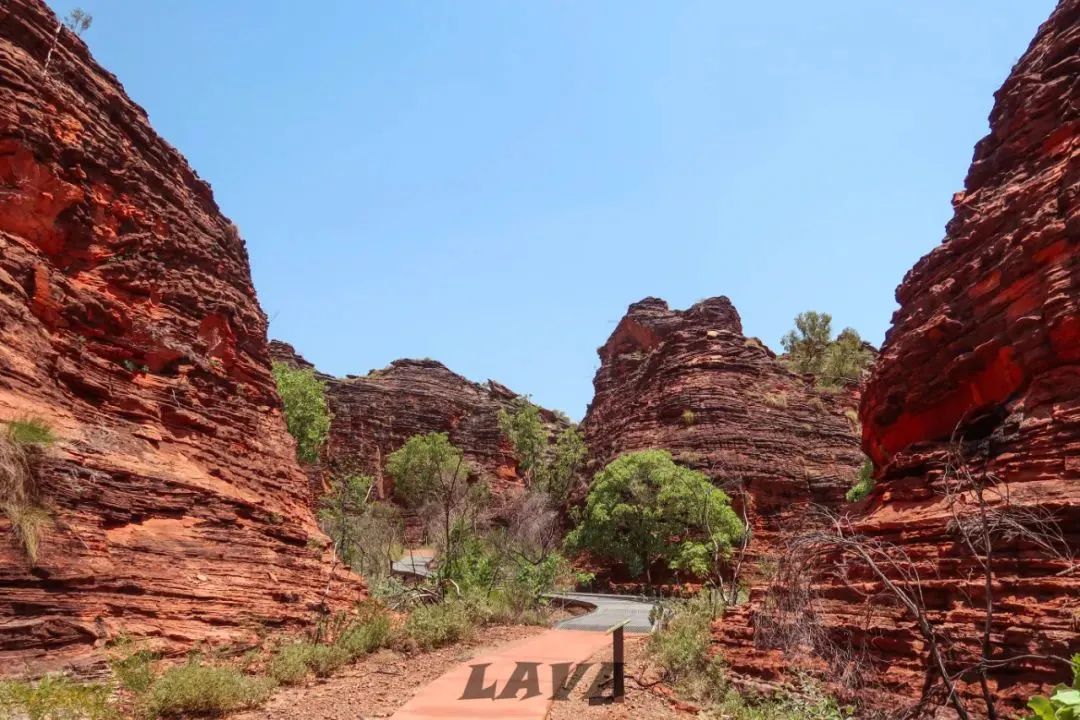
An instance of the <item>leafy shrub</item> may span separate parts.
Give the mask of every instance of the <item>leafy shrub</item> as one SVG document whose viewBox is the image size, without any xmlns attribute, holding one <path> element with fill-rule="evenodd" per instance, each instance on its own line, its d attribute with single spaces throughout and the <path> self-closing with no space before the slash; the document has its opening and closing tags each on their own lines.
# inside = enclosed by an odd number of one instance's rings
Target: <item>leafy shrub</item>
<svg viewBox="0 0 1080 720">
<path fill-rule="evenodd" d="M 696 413 L 692 410 L 686 408 L 681 415 L 681 419 L 684 426 L 689 427 L 695 425 L 697 421 Z"/>
<path fill-rule="evenodd" d="M 328 677 L 349 662 L 353 657 L 347 648 L 339 644 L 328 644 L 304 642 L 294 642 L 281 646 L 268 665 L 268 673 L 276 682 L 287 685 L 300 683 L 310 671 L 317 677 Z"/>
<path fill-rule="evenodd" d="M 1049 697 L 1040 695 L 1032 697 L 1028 703 L 1028 708 L 1033 711 L 1032 715 L 1025 716 L 1024 720 L 1080 720 L 1080 653 L 1076 653 L 1071 660 L 1073 679 L 1072 687 L 1062 684 L 1058 685 Z"/>
<path fill-rule="evenodd" d="M 649 638 L 647 647 L 649 655 L 662 669 L 667 680 L 685 693 L 702 700 L 716 696 L 723 684 L 722 666 L 719 657 L 710 657 L 711 638 L 710 625 L 724 607 L 710 591 L 703 591 L 694 598 L 679 603 L 664 613 L 666 618 Z"/>
<path fill-rule="evenodd" d="M 533 476 L 541 462 L 548 447 L 548 433 L 541 418 L 539 408 L 527 399 L 519 397 L 515 399 L 514 412 L 508 412 L 504 409 L 499 411 L 497 419 L 500 431 L 510 442 L 527 485 L 531 485 Z"/>
<path fill-rule="evenodd" d="M 856 481 L 846 494 L 847 501 L 852 503 L 860 501 L 869 495 L 877 484 L 873 477 L 873 463 L 868 457 L 863 463 Z"/>
<path fill-rule="evenodd" d="M 139 650 L 113 660 L 110 664 L 114 674 L 122 687 L 137 694 L 145 693 L 150 687 L 154 680 L 153 662 L 155 658 L 154 654 L 146 650 Z"/>
<path fill-rule="evenodd" d="M 475 628 L 470 618 L 466 603 L 456 600 L 452 600 L 443 603 L 420 606 L 411 613 L 404 624 L 404 633 L 422 649 L 429 650 L 445 646 L 469 637 Z"/>
<path fill-rule="evenodd" d="M 310 463 L 318 460 L 319 453 L 327 438 L 330 426 L 330 415 L 325 396 L 325 383 L 317 378 L 311 369 L 294 368 L 284 363 L 273 363 L 272 372 L 283 403 L 287 427 L 297 444 L 297 456 L 299 460 Z"/>
<path fill-rule="evenodd" d="M 406 607 L 410 604 L 412 594 L 409 587 L 401 578 L 392 575 L 376 580 L 369 588 L 371 598 L 392 609 L 398 609 Z"/>
<path fill-rule="evenodd" d="M 309 646 L 306 661 L 308 666 L 316 677 L 324 678 L 329 676 L 350 661 L 349 653 L 343 648 L 337 645 L 316 644 Z"/>
<path fill-rule="evenodd" d="M 633 575 L 644 573 L 651 581 L 651 565 L 663 559 L 671 569 L 688 571 L 699 576 L 707 576 L 714 568 L 715 561 L 729 555 L 734 541 L 742 537 L 745 528 L 731 507 L 728 496 L 713 485 L 703 473 L 676 465 L 667 451 L 649 450 L 625 454 L 608 464 L 594 479 L 578 525 L 567 538 L 567 546 L 576 550 L 587 550 L 601 558 L 624 563 Z"/>
<path fill-rule="evenodd" d="M 267 665 L 267 672 L 269 676 L 282 685 L 293 685 L 301 683 L 307 676 L 310 670 L 308 663 L 310 643 L 295 642 L 284 645 L 277 650 Z"/>
<path fill-rule="evenodd" d="M 795 328 L 784 335 L 781 342 L 792 368 L 801 373 L 820 374 L 825 352 L 831 341 L 831 315 L 814 311 L 798 313 L 795 319 Z"/>
<path fill-rule="evenodd" d="M 143 699 L 146 712 L 153 716 L 198 715 L 215 715 L 257 706 L 268 698 L 275 685 L 273 679 L 245 675 L 234 668 L 210 666 L 189 662 L 188 664 L 171 668 L 162 673 L 150 686 Z"/>
<path fill-rule="evenodd" d="M 809 311 L 795 316 L 795 328 L 786 334 L 781 341 L 787 355 L 787 363 L 797 372 L 816 375 L 819 385 L 828 388 L 857 383 L 862 372 L 873 359 L 873 354 L 866 346 L 857 332 L 851 328 L 845 328 L 833 341 L 831 326 L 831 315 Z"/>
<path fill-rule="evenodd" d="M 0 718 L 26 718 L 30 720 L 101 720 L 116 717 L 116 711 L 110 702 L 110 689 L 104 685 L 77 683 L 63 676 L 49 675 L 35 682 L 15 681 L 0 681 Z"/>
<path fill-rule="evenodd" d="M 541 417 L 539 408 L 525 398 L 517 398 L 513 412 L 499 410 L 498 421 L 500 430 L 512 446 L 527 487 L 548 493 L 559 506 L 565 503 L 586 454 L 583 434 L 575 425 L 571 424 L 558 434 L 554 449 L 550 449 L 550 434 Z M 570 421 L 563 415 L 564 422 Z"/>
<path fill-rule="evenodd" d="M 873 353 L 866 347 L 857 331 L 851 328 L 845 328 L 825 350 L 819 374 L 819 384 L 829 387 L 857 384 L 863 371 L 873 360 Z"/>
<path fill-rule="evenodd" d="M 364 619 L 350 627 L 341 635 L 336 644 L 346 652 L 351 660 L 372 652 L 384 646 L 389 640 L 392 634 L 392 627 L 389 617 L 384 613 L 378 613 Z"/>
</svg>

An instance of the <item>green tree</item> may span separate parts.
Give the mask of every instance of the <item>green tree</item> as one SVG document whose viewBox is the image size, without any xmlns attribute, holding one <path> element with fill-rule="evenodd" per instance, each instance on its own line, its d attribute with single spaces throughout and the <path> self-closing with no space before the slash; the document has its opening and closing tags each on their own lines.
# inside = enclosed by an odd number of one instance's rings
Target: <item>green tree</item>
<svg viewBox="0 0 1080 720">
<path fill-rule="evenodd" d="M 461 451 L 451 443 L 446 432 L 411 436 L 403 446 L 388 456 L 386 468 L 395 483 L 394 494 L 419 513 L 430 525 L 434 524 L 441 535 L 444 562 L 456 557 L 456 544 L 466 530 L 475 525 L 487 500 L 487 488 L 483 483 L 468 483 L 469 468 Z"/>
<path fill-rule="evenodd" d="M 825 352 L 819 377 L 820 383 L 830 386 L 839 386 L 857 383 L 863 371 L 873 360 L 873 354 L 865 345 L 858 332 L 851 328 L 845 328 L 833 343 L 829 345 Z"/>
<path fill-rule="evenodd" d="M 784 336 L 781 341 L 787 355 L 788 363 L 796 372 L 815 375 L 820 386 L 833 387 L 857 383 L 862 372 L 873 359 L 873 354 L 863 342 L 857 331 L 847 327 L 833 340 L 831 333 L 831 315 L 808 310 L 795 317 L 795 328 Z"/>
<path fill-rule="evenodd" d="M 820 374 L 826 351 L 831 342 L 831 315 L 814 311 L 798 313 L 795 319 L 795 328 L 787 333 L 781 341 L 791 365 L 800 373 Z"/>
<path fill-rule="evenodd" d="M 520 397 L 515 399 L 513 413 L 501 408 L 498 414 L 498 424 L 501 432 L 509 441 L 514 450 L 519 466 L 523 473 L 526 485 L 530 485 L 536 470 L 541 463 L 549 443 L 548 439 L 549 435 L 541 418 L 539 408 L 526 398 Z"/>
<path fill-rule="evenodd" d="M 587 550 L 601 558 L 622 563 L 635 575 L 644 573 L 651 583 L 651 567 L 655 562 L 666 561 L 670 569 L 687 571 L 699 576 L 708 576 L 720 561 L 729 556 L 734 542 L 740 538 L 745 529 L 731 507 L 728 496 L 713 485 L 703 473 L 677 465 L 666 450 L 648 450 L 623 455 L 610 463 L 594 477 L 579 524 L 568 537 L 567 544 L 572 549 Z"/>
<path fill-rule="evenodd" d="M 513 448 L 526 485 L 531 488 L 548 494 L 557 505 L 565 505 L 574 480 L 586 454 L 586 448 L 583 435 L 575 425 L 571 424 L 562 430 L 556 440 L 554 450 L 550 446 L 550 433 L 542 420 L 539 408 L 525 398 L 517 398 L 513 412 L 499 410 L 498 421 L 500 429 Z"/>
<path fill-rule="evenodd" d="M 563 429 L 557 438 L 553 457 L 543 468 L 541 488 L 559 505 L 565 505 L 578 473 L 584 462 L 587 452 L 583 434 L 575 424 Z"/>
<path fill-rule="evenodd" d="M 294 368 L 284 363 L 273 363 L 272 372 L 283 403 L 287 427 L 297 444 L 297 456 L 300 461 L 310 463 L 318 460 L 319 453 L 326 441 L 329 432 L 331 419 L 325 396 L 325 383 L 317 378 L 311 369 Z"/>
</svg>

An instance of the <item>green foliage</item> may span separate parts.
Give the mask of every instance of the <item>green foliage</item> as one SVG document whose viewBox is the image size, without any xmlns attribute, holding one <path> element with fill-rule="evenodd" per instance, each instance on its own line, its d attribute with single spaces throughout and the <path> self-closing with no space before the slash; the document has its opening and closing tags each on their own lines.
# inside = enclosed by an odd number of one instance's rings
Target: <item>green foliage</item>
<svg viewBox="0 0 1080 720">
<path fill-rule="evenodd" d="M 391 621 L 384 608 L 377 602 L 368 601 L 357 607 L 358 615 L 354 618 L 346 619 L 346 624 L 338 632 L 336 640 L 329 643 L 294 641 L 281 646 L 269 661 L 266 672 L 279 684 L 290 685 L 301 683 L 310 673 L 320 677 L 328 677 L 349 662 L 357 659 L 385 645 L 392 635 Z"/>
<path fill-rule="evenodd" d="M 570 425 L 560 432 L 556 440 L 554 450 L 550 450 L 550 434 L 543 423 L 539 409 L 526 398 L 516 398 L 514 412 L 500 410 L 498 420 L 500 430 L 514 449 L 519 468 L 523 471 L 526 485 L 532 489 L 548 493 L 557 504 L 564 506 L 578 471 L 586 455 L 584 437 L 575 425 Z"/>
<path fill-rule="evenodd" d="M 538 407 L 525 398 L 519 397 L 514 400 L 515 407 L 512 413 L 500 409 L 498 415 L 498 424 L 501 432 L 509 441 L 514 449 L 519 467 L 523 472 L 526 484 L 530 484 L 534 473 L 540 464 L 548 446 L 548 433 L 542 421 Z"/>
<path fill-rule="evenodd" d="M 1072 687 L 1062 684 L 1058 685 L 1049 697 L 1040 695 L 1032 697 L 1027 704 L 1033 714 L 1026 716 L 1023 720 L 1080 720 L 1080 653 L 1076 653 L 1071 660 L 1073 679 Z"/>
<path fill-rule="evenodd" d="M 110 664 L 115 676 L 122 687 L 136 694 L 141 694 L 147 691 L 154 681 L 153 661 L 155 657 L 152 652 L 145 650 L 139 650 L 112 660 Z"/>
<path fill-rule="evenodd" d="M 481 513 L 491 499 L 485 482 L 468 482 L 469 470 L 461 450 L 451 444 L 446 433 L 430 433 L 409 438 L 404 445 L 387 458 L 387 470 L 395 482 L 395 493 L 408 505 L 419 510 L 420 514 L 441 544 L 442 563 L 453 562 L 457 555 L 455 544 L 463 530 L 473 530 L 481 520 Z"/>
<path fill-rule="evenodd" d="M 347 663 L 351 658 L 347 650 L 337 645 L 305 642 L 294 642 L 281 646 L 268 665 L 268 674 L 280 684 L 300 684 L 310 671 L 318 677 L 328 677 Z"/>
<path fill-rule="evenodd" d="M 866 348 L 858 332 L 851 328 L 846 328 L 839 335 L 825 350 L 818 382 L 827 387 L 836 387 L 858 383 L 862 371 L 873 361 L 873 353 Z"/>
<path fill-rule="evenodd" d="M 548 464 L 543 468 L 540 479 L 539 489 L 548 493 L 557 504 L 563 505 L 567 502 L 576 477 L 584 462 L 587 452 L 583 434 L 576 425 L 568 427 L 561 431 L 556 441 L 554 456 Z"/>
<path fill-rule="evenodd" d="M 77 683 L 60 675 L 48 675 L 35 682 L 19 681 L 0 681 L 0 719 L 13 720 L 24 718 L 28 720 L 102 720 L 117 717 L 117 713 L 110 701 L 110 689 L 104 685 Z"/>
<path fill-rule="evenodd" d="M 705 474 L 675 464 L 667 451 L 649 450 L 622 455 L 597 474 L 593 481 L 579 524 L 566 540 L 569 548 L 589 551 L 604 559 L 624 563 L 632 574 L 649 573 L 653 562 L 664 560 L 671 569 L 687 571 L 698 576 L 708 576 L 719 560 L 729 556 L 734 543 L 746 529 L 732 509 L 727 494 L 713 486 Z"/>
<path fill-rule="evenodd" d="M 873 359 L 872 353 L 864 347 L 862 339 L 854 329 L 846 328 L 833 341 L 830 314 L 809 311 L 799 314 L 795 319 L 795 329 L 787 333 L 781 341 L 787 355 L 787 361 L 796 372 L 816 375 L 820 385 L 827 389 L 858 382 L 861 372 Z"/>
<path fill-rule="evenodd" d="M 445 646 L 469 637 L 475 629 L 468 607 L 463 601 L 452 600 L 443 603 L 421 606 L 413 610 L 405 622 L 403 629 L 406 636 L 412 639 L 421 649 L 429 650 Z"/>
<path fill-rule="evenodd" d="M 57 439 L 51 427 L 43 420 L 36 418 L 29 418 L 11 421 L 7 424 L 7 436 L 10 441 L 21 446 L 47 447 L 53 445 Z"/>
<path fill-rule="evenodd" d="M 781 342 L 791 364 L 798 372 L 805 373 L 819 374 L 824 360 L 825 352 L 831 341 L 831 314 L 812 311 L 798 313 L 795 319 L 795 329 L 791 330 L 782 338 Z"/>
<path fill-rule="evenodd" d="M 272 372 L 283 403 L 287 427 L 297 444 L 297 456 L 300 461 L 310 463 L 318 460 L 319 453 L 326 441 L 329 432 L 331 419 L 325 396 L 325 383 L 317 378 L 311 369 L 294 368 L 284 363 L 273 363 Z"/>
<path fill-rule="evenodd" d="M 450 443 L 447 433 L 430 433 L 410 437 L 402 447 L 388 456 L 386 468 L 395 481 L 394 494 L 412 508 L 417 508 L 428 502 L 442 499 L 452 487 L 464 484 L 469 470 L 464 462 L 462 451 Z"/>
<path fill-rule="evenodd" d="M 294 685 L 303 682 L 309 673 L 308 660 L 308 650 L 312 644 L 299 642 L 287 644 L 278 649 L 267 665 L 266 671 L 269 676 L 281 685 Z"/>
<path fill-rule="evenodd" d="M 386 645 L 392 637 L 392 628 L 390 620 L 386 612 L 373 612 L 345 630 L 335 644 L 344 650 L 351 659 L 356 659 L 372 652 Z"/>
<path fill-rule="evenodd" d="M 846 494 L 847 501 L 852 503 L 860 501 L 869 495 L 874 488 L 876 483 L 873 477 L 873 463 L 868 457 L 863 463 L 856 481 Z"/>
<path fill-rule="evenodd" d="M 648 639 L 648 653 L 663 671 L 667 680 L 674 685 L 681 686 L 684 692 L 692 690 L 685 683 L 719 678 L 719 661 L 710 658 L 709 650 L 711 646 L 710 626 L 718 610 L 711 602 L 707 591 L 691 600 L 682 602 L 671 610 L 671 616 Z M 690 693 L 700 699 L 705 699 L 711 692 L 711 688 L 698 686 Z"/>
<path fill-rule="evenodd" d="M 273 679 L 245 675 L 235 668 L 203 665 L 193 661 L 184 665 L 171 668 L 165 671 L 152 683 L 142 699 L 143 708 L 151 716 L 204 715 L 216 715 L 257 706 L 267 699 L 275 686 Z"/>
</svg>

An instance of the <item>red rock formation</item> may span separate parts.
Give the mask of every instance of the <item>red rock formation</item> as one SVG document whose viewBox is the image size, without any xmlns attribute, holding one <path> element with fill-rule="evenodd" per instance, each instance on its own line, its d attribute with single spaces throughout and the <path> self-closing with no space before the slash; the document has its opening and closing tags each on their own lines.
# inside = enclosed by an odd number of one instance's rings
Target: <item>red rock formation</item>
<svg viewBox="0 0 1080 720">
<path fill-rule="evenodd" d="M 754 554 L 773 552 L 775 535 L 810 503 L 839 505 L 863 462 L 854 425 L 854 409 L 845 405 L 846 396 L 817 392 L 808 380 L 787 370 L 758 339 L 744 337 L 738 312 L 725 296 L 703 301 L 684 311 L 671 311 L 663 300 L 648 298 L 632 305 L 600 352 L 601 366 L 594 379 L 595 395 L 582 425 L 596 470 L 623 452 L 651 448 L 666 448 L 683 464 L 702 470 L 718 480 L 741 479 L 749 494 Z"/>
<path fill-rule="evenodd" d="M 39 478 L 55 516 L 39 561 L 33 568 L 10 537 L 7 520 L 0 516 L 0 674 L 84 665 L 100 660 L 102 643 L 121 631 L 175 652 L 202 641 L 221 643 L 248 640 L 261 628 L 310 621 L 327 584 L 326 540 L 316 528 L 269 370 L 264 318 L 251 284 L 247 252 L 235 228 L 219 211 L 209 190 L 178 153 L 154 133 L 143 110 L 130 100 L 114 77 L 95 63 L 84 45 L 38 0 L 10 0 L 0 7 L 0 421 L 34 415 L 50 423 L 61 440 L 50 452 Z M 363 587 L 354 579 L 333 585 L 332 599 L 358 598 Z M 42 67 L 56 37 L 47 75 Z"/>
<path fill-rule="evenodd" d="M 488 481 L 497 497 L 521 481 L 511 447 L 499 430 L 497 419 L 500 410 L 512 410 L 518 395 L 499 383 L 490 380 L 481 385 L 456 374 L 437 361 L 403 359 L 363 376 L 332 377 L 324 374 L 319 375 L 327 382 L 327 398 L 333 418 L 323 463 L 326 473 L 361 473 L 375 477 L 384 497 L 390 495 L 391 487 L 383 473 L 386 457 L 413 435 L 432 432 L 447 432 L 451 441 L 462 450 L 475 475 Z M 276 340 L 271 342 L 271 353 L 275 361 L 286 362 L 302 367 L 314 367 L 287 344 Z M 541 407 L 541 415 L 553 438 L 566 424 L 566 420 Z"/>
<path fill-rule="evenodd" d="M 978 143 L 963 192 L 957 194 L 945 241 L 915 265 L 896 292 L 900 308 L 862 400 L 863 443 L 877 465 L 878 487 L 855 526 L 857 531 L 904 547 L 927 582 L 931 619 L 951 641 L 949 653 L 956 669 L 976 662 L 983 619 L 983 572 L 959 539 L 945 495 L 947 467 L 960 459 L 975 477 L 997 482 L 1000 495 L 1008 491 L 1011 507 L 1040 508 L 1054 515 L 1074 556 L 1080 547 L 1080 143 L 1080 0 L 1062 0 L 997 94 L 989 135 Z M 1080 572 L 1066 560 L 1049 559 L 1032 544 L 998 538 L 993 587 L 996 609 L 992 629 L 991 690 L 1003 709 L 1020 707 L 1036 689 L 1067 678 L 1067 666 L 1041 656 L 1066 657 L 1080 650 Z M 878 662 L 886 688 L 899 696 L 918 697 L 927 651 L 909 615 L 892 608 L 883 608 L 843 587 L 821 586 L 820 614 L 829 634 L 867 647 Z M 727 619 L 719 630 L 725 656 L 737 672 L 772 678 L 787 660 L 750 645 L 761 608 L 755 606 Z M 984 713 L 974 675 L 968 672 L 960 689 L 976 714 Z M 974 500 L 967 494 L 960 506 L 965 517 L 976 517 Z M 870 581 L 859 588 L 872 594 L 880 587 Z M 995 512 L 1007 506 L 995 498 Z"/>
</svg>

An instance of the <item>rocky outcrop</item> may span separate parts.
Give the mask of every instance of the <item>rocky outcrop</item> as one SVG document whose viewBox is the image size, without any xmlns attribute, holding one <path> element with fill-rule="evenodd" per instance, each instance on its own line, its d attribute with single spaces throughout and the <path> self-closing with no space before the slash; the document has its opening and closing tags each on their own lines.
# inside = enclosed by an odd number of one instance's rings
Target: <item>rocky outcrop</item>
<svg viewBox="0 0 1080 720">
<path fill-rule="evenodd" d="M 1019 708 L 1034 691 L 1069 677 L 1063 658 L 1080 651 L 1080 577 L 1074 558 L 1080 548 L 1080 123 L 1080 0 L 1062 0 L 996 95 L 989 135 L 977 144 L 964 190 L 953 197 L 955 211 L 943 243 L 917 263 L 897 289 L 898 311 L 862 400 L 863 444 L 876 463 L 878 487 L 855 522 L 855 531 L 903 548 L 924 580 L 930 620 L 946 641 L 951 670 L 956 671 L 977 662 L 984 619 L 984 571 L 966 548 L 957 529 L 979 517 L 973 493 L 946 493 L 947 488 L 965 488 L 968 476 L 989 485 L 990 516 L 1052 517 L 1063 533 L 1053 553 L 1012 533 L 995 533 L 989 686 L 1002 711 Z M 888 692 L 913 699 L 920 695 L 928 653 L 910 614 L 880 602 L 880 584 L 859 577 L 858 590 L 834 583 L 820 586 L 817 612 L 828 634 L 865 651 Z M 725 620 L 718 630 L 727 660 L 737 672 L 772 678 L 791 661 L 751 645 L 763 615 L 760 603 Z M 977 715 L 985 712 L 973 671 L 963 676 L 959 689 Z M 880 701 L 886 696 L 877 691 L 866 697 Z"/>
<path fill-rule="evenodd" d="M 667 448 L 680 463 L 699 469 L 723 484 L 739 480 L 749 496 L 749 516 L 754 535 L 751 551 L 757 556 L 774 552 L 776 536 L 784 526 L 798 519 L 809 503 L 839 506 L 863 463 L 849 394 L 833 394 L 815 390 L 810 379 L 791 373 L 761 341 L 743 336 L 739 313 L 725 296 L 705 300 L 684 311 L 672 311 L 664 301 L 652 297 L 633 304 L 599 352 L 601 365 L 594 379 L 595 395 L 582 424 L 595 470 L 624 452 L 650 448 Z"/>
<path fill-rule="evenodd" d="M 199 643 L 245 642 L 266 628 L 309 622 L 323 599 L 329 568 L 326 540 L 315 524 L 269 369 L 265 317 L 256 301 L 244 243 L 214 202 L 211 191 L 177 152 L 154 133 L 143 110 L 129 99 L 116 79 L 96 64 L 83 44 L 38 0 L 9 0 L 0 7 L 0 420 L 42 417 L 61 439 L 49 453 L 38 477 L 54 518 L 34 566 L 11 540 L 7 520 L 0 516 L 0 675 L 97 663 L 105 640 L 123 632 L 172 653 Z M 330 585 L 330 601 L 338 605 L 363 594 L 359 579 L 350 577 Z"/>
<path fill-rule="evenodd" d="M 328 405 L 333 416 L 330 433 L 321 464 L 323 476 L 358 473 L 373 476 L 384 498 L 392 495 L 392 481 L 384 473 L 386 458 L 413 435 L 434 432 L 447 432 L 452 443 L 462 450 L 474 477 L 486 479 L 497 498 L 522 483 L 512 448 L 497 426 L 499 410 L 512 411 L 518 395 L 499 383 L 489 380 L 484 384 L 475 383 L 453 372 L 438 361 L 401 359 L 380 370 L 373 370 L 366 375 L 336 378 L 320 373 L 326 384 Z M 271 342 L 271 353 L 275 361 L 312 368 L 290 345 L 276 340 Z M 565 418 L 541 407 L 540 411 L 553 439 L 568 423 Z"/>
</svg>

